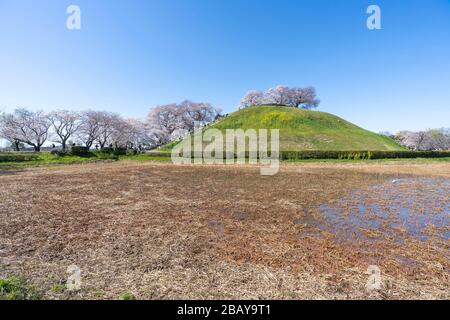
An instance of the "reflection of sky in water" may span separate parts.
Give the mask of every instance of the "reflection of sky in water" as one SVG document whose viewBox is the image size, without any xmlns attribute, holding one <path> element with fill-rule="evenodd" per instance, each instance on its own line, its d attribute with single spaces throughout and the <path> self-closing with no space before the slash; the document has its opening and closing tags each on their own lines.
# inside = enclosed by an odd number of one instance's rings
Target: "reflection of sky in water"
<svg viewBox="0 0 450 320">
<path fill-rule="evenodd" d="M 345 236 L 349 238 L 353 235 L 359 238 L 368 238 L 360 229 L 372 230 L 394 237 L 398 241 L 402 240 L 398 229 L 402 229 L 408 234 L 422 240 L 427 240 L 431 235 L 446 240 L 450 239 L 450 189 L 450 180 L 441 178 L 407 178 L 394 181 L 390 180 L 373 186 L 368 190 L 361 190 L 355 191 L 333 204 L 322 204 L 319 209 L 326 221 L 327 226 L 336 234 Z M 437 228 L 432 231 L 433 235 L 425 233 L 431 226 Z M 376 241 L 376 237 L 371 237 L 371 241 Z"/>
</svg>

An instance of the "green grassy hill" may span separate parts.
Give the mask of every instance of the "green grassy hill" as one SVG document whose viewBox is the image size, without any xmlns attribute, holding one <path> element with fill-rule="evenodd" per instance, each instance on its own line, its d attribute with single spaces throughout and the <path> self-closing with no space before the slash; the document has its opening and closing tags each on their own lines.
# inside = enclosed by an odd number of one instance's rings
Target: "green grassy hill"
<svg viewBox="0 0 450 320">
<path fill-rule="evenodd" d="M 296 108 L 279 106 L 256 106 L 240 110 L 231 114 L 227 117 L 212 125 L 211 128 L 216 128 L 221 130 L 230 129 L 280 129 L 280 150 L 285 151 L 314 150 L 332 150 L 336 151 L 353 150 L 377 150 L 381 151 L 392 150 L 403 150 L 405 149 L 388 137 L 384 136 L 368 131 L 338 117 L 328 113 L 300 109 Z"/>
</svg>

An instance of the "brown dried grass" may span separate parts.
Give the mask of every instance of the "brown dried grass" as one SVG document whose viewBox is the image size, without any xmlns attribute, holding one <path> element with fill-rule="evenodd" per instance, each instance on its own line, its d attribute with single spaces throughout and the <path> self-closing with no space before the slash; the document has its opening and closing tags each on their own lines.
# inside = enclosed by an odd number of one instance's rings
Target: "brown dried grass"
<svg viewBox="0 0 450 320">
<path fill-rule="evenodd" d="M 427 164 L 308 164 L 283 166 L 279 174 L 273 177 L 261 177 L 256 166 L 175 166 L 170 164 L 121 162 L 106 164 L 91 164 L 27 169 L 21 172 L 0 172 L 0 276 L 15 274 L 25 277 L 42 290 L 47 299 L 114 299 L 127 290 L 142 299 L 411 299 L 450 299 L 448 241 L 432 238 L 421 242 L 400 229 L 396 233 L 403 243 L 395 241 L 381 231 L 363 230 L 368 237 L 382 237 L 382 241 L 373 242 L 339 235 L 328 229 L 321 229 L 323 219 L 318 208 L 323 203 L 335 203 L 356 189 L 365 190 L 375 183 L 396 177 L 416 175 L 450 177 L 450 165 L 445 163 Z M 65 283 L 66 267 L 72 264 L 78 265 L 82 271 L 82 290 L 78 292 L 52 292 L 52 286 Z M 376 264 L 382 269 L 383 285 L 380 291 L 369 293 L 364 289 L 368 277 L 365 273 L 369 264 Z M 382 202 L 383 198 L 373 195 L 371 201 Z"/>
</svg>

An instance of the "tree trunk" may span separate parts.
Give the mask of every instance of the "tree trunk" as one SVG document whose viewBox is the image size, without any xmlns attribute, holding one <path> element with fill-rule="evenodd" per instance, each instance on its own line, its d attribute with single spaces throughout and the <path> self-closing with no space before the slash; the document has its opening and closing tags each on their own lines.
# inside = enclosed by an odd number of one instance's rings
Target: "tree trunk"
<svg viewBox="0 0 450 320">
<path fill-rule="evenodd" d="M 40 152 L 41 151 L 41 147 L 39 146 L 34 146 L 35 153 L 36 152 Z"/>
<path fill-rule="evenodd" d="M 20 142 L 18 141 L 14 141 L 14 147 L 16 152 L 19 152 L 20 150 Z"/>
<path fill-rule="evenodd" d="M 62 151 L 65 151 L 66 149 L 66 141 L 62 141 Z"/>
</svg>

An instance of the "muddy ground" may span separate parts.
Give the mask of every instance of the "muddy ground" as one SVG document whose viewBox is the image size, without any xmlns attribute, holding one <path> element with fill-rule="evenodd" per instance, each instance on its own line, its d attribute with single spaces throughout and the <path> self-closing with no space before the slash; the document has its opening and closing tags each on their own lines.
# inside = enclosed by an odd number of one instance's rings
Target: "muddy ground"
<svg viewBox="0 0 450 320">
<path fill-rule="evenodd" d="M 118 162 L 0 171 L 0 276 L 18 275 L 29 281 L 48 299 L 117 299 L 122 292 L 131 292 L 139 299 L 325 299 L 450 299 L 449 235 L 450 231 L 450 163 L 413 164 L 400 162 L 380 164 L 301 164 L 283 165 L 279 173 L 273 177 L 261 176 L 256 166 L 178 166 L 160 163 Z M 82 290 L 72 292 L 64 289 L 70 264 L 81 268 Z M 382 272 L 380 289 L 370 290 L 365 286 L 369 279 L 368 268 L 374 265 Z"/>
</svg>

